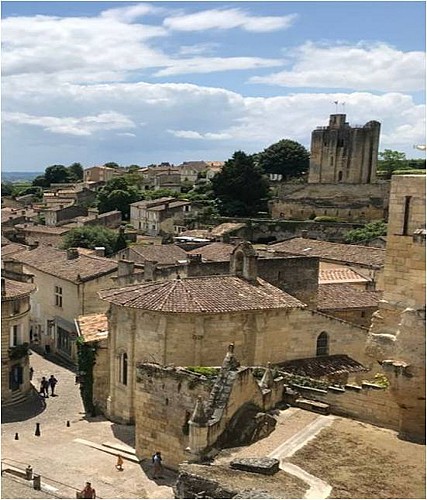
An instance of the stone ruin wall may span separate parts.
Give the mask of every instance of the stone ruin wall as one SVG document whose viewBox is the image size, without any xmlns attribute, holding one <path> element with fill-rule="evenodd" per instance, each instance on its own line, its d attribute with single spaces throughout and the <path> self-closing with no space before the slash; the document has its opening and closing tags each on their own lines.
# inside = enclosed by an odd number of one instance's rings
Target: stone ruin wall
<svg viewBox="0 0 427 500">
<path fill-rule="evenodd" d="M 161 451 L 164 458 L 165 465 L 175 468 L 183 461 L 188 460 L 189 456 L 185 451 L 189 443 L 189 432 L 188 421 L 194 409 L 197 398 L 200 394 L 204 399 L 208 398 L 211 387 L 203 376 L 180 369 L 163 367 L 153 364 L 146 363 L 137 365 L 137 372 L 135 392 L 135 411 L 136 417 L 135 440 L 136 454 L 141 459 L 149 459 L 155 451 Z"/>
<path fill-rule="evenodd" d="M 329 410 L 333 414 L 365 422 L 382 427 L 398 430 L 399 426 L 399 407 L 390 396 L 390 390 L 370 383 L 361 383 L 361 385 L 346 385 L 343 389 L 336 387 L 330 387 L 326 390 L 300 386 L 293 388 L 304 398 L 327 404 L 330 406 Z"/>
</svg>

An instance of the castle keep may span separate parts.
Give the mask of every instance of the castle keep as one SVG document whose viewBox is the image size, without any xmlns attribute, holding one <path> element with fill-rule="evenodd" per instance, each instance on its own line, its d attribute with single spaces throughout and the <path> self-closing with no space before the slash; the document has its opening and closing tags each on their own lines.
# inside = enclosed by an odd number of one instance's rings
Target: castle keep
<svg viewBox="0 0 427 500">
<path fill-rule="evenodd" d="M 329 126 L 325 127 L 319 127 L 312 132 L 309 183 L 323 183 L 369 184 L 376 181 L 376 170 L 380 131 L 380 123 L 376 121 L 371 121 L 362 126 L 350 126 L 346 119 L 346 114 L 335 114 L 330 116 Z"/>
</svg>

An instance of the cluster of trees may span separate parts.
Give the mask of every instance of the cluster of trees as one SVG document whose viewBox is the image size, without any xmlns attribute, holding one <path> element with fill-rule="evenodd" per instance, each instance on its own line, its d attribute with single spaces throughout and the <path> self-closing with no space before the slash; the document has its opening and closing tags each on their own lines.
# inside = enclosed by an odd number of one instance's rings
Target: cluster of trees
<svg viewBox="0 0 427 500">
<path fill-rule="evenodd" d="M 377 165 L 377 169 L 380 176 L 385 179 L 390 179 L 393 174 L 400 171 L 417 170 L 425 170 L 426 166 L 426 159 L 407 159 L 405 153 L 388 149 L 383 150 L 385 151 L 379 153 L 379 159 Z"/>
<path fill-rule="evenodd" d="M 382 236 L 386 236 L 387 232 L 387 225 L 384 221 L 380 220 L 369 223 L 360 228 L 349 231 L 345 236 L 345 243 L 356 243 L 365 242 L 377 237 Z"/>
<path fill-rule="evenodd" d="M 78 247 L 83 248 L 93 249 L 96 247 L 105 247 L 105 255 L 110 256 L 115 253 L 124 248 L 126 248 L 127 244 L 125 237 L 122 231 L 117 232 L 111 229 L 100 226 L 84 226 L 80 227 L 74 228 L 65 235 L 61 248 L 65 249 Z"/>
<path fill-rule="evenodd" d="M 32 182 L 32 186 L 44 188 L 50 187 L 49 186 L 54 183 L 67 183 L 78 182 L 83 180 L 83 167 L 80 163 L 76 162 L 67 167 L 63 165 L 53 165 L 46 168 L 44 174 L 36 177 Z"/>
</svg>

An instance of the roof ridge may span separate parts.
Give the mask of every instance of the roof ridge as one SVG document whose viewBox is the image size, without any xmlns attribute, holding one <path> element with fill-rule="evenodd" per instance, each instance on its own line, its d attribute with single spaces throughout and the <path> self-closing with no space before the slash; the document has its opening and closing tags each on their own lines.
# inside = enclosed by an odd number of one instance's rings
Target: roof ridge
<svg viewBox="0 0 427 500">
<path fill-rule="evenodd" d="M 190 297 L 191 300 L 195 302 L 200 309 L 201 312 L 205 312 L 206 308 L 204 308 L 201 304 L 194 296 L 191 292 L 191 291 L 186 288 L 184 284 L 184 288 L 187 293 Z"/>
</svg>

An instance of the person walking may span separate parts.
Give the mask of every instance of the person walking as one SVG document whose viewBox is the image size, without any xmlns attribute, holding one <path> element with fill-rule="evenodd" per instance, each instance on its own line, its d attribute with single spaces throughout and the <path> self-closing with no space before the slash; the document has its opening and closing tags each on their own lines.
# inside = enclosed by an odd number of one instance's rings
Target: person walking
<svg viewBox="0 0 427 500">
<path fill-rule="evenodd" d="M 49 383 L 46 379 L 46 377 L 42 377 L 40 384 L 40 394 L 44 397 L 49 397 L 48 392 Z"/>
<path fill-rule="evenodd" d="M 92 499 L 96 498 L 96 494 L 95 489 L 91 487 L 91 483 L 90 482 L 86 482 L 85 488 L 81 491 L 81 497 L 85 499 Z"/>
<path fill-rule="evenodd" d="M 51 389 L 51 396 L 55 396 L 54 392 L 56 384 L 58 383 L 58 381 L 52 374 L 49 379 L 48 383 Z"/>
<path fill-rule="evenodd" d="M 117 462 L 116 466 L 117 470 L 122 471 L 123 471 L 123 459 L 121 455 L 118 455 L 117 458 Z"/>
<path fill-rule="evenodd" d="M 162 463 L 161 451 L 157 451 L 152 457 L 153 469 L 153 479 L 161 478 L 160 474 L 161 474 L 163 468 Z"/>
</svg>

